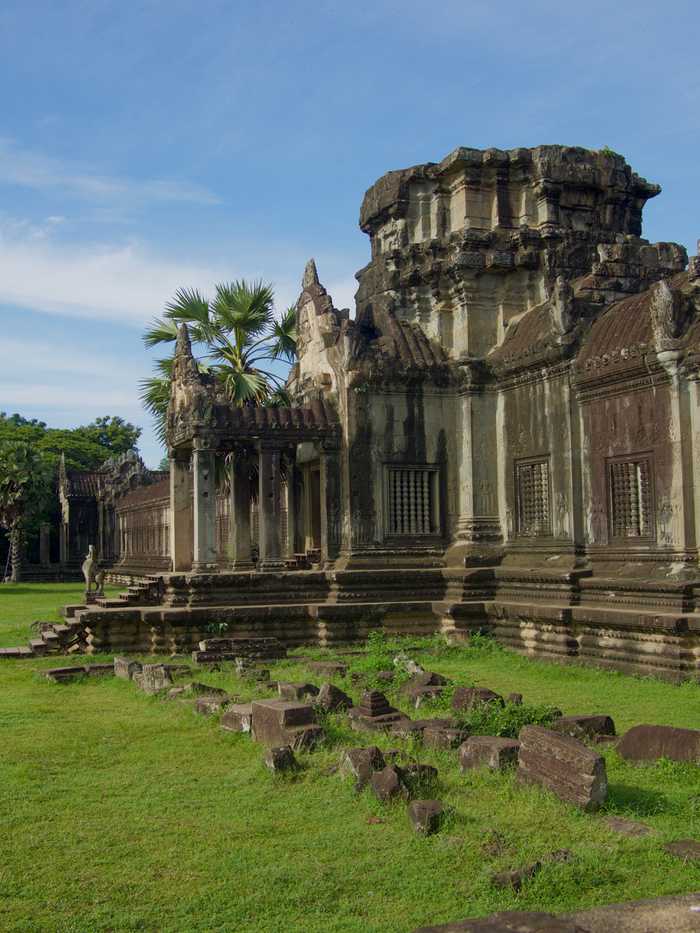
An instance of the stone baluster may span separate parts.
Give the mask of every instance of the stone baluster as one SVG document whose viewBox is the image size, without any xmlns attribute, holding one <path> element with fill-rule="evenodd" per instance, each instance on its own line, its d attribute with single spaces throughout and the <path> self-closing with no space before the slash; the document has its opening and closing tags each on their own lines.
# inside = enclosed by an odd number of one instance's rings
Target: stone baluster
<svg viewBox="0 0 700 933">
<path fill-rule="evenodd" d="M 285 566 L 282 558 L 281 537 L 281 452 L 279 448 L 266 445 L 262 442 L 259 447 L 259 495 L 258 499 L 259 517 L 259 553 L 258 570 L 279 570 Z"/>
</svg>

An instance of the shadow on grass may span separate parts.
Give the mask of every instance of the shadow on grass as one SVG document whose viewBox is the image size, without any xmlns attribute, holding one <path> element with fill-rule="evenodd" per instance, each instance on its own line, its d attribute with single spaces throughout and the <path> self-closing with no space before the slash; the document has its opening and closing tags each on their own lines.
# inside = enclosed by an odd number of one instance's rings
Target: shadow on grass
<svg viewBox="0 0 700 933">
<path fill-rule="evenodd" d="M 650 816 L 664 812 L 669 806 L 669 802 L 666 796 L 658 791 L 641 788 L 624 784 L 617 783 L 609 785 L 608 796 L 605 807 L 606 811 L 621 811 L 633 813 L 639 816 Z"/>
</svg>

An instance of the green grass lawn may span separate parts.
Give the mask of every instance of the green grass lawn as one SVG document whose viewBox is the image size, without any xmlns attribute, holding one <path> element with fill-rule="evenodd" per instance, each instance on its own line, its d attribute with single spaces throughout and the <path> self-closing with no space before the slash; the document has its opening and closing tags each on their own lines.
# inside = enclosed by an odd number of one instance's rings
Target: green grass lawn
<svg viewBox="0 0 700 933">
<path fill-rule="evenodd" d="M 601 903 L 700 890 L 700 869 L 663 853 L 663 841 L 700 836 L 700 768 L 663 763 L 632 767 L 605 749 L 611 791 L 605 812 L 641 820 L 654 829 L 651 836 L 628 839 L 606 829 L 602 814 L 585 815 L 541 790 L 517 786 L 513 774 L 459 773 L 456 753 L 422 751 L 396 740 L 350 732 L 342 716 L 329 719 L 330 746 L 299 756 L 304 768 L 292 779 L 269 775 L 261 764 L 262 750 L 247 737 L 220 732 L 217 720 L 196 716 L 189 704 L 147 697 L 129 683 L 109 677 L 56 686 L 40 676 L 56 659 L 0 662 L 0 811 L 4 822 L 0 851 L 0 929 L 10 931 L 169 931 L 403 933 L 416 927 L 506 909 L 571 910 Z M 610 713 L 621 731 L 638 722 L 655 722 L 700 728 L 700 688 L 695 684 L 681 687 L 582 668 L 532 662 L 488 646 L 449 648 L 424 640 L 420 663 L 463 684 L 478 683 L 501 692 L 522 691 L 526 703 L 558 705 L 565 713 Z M 374 744 L 399 748 L 439 767 L 436 793 L 453 810 L 442 833 L 424 840 L 413 836 L 403 804 L 384 806 L 334 773 L 342 745 Z M 0 588 L 0 644 L 23 643 L 31 620 L 52 618 L 58 605 L 78 599 L 79 585 L 29 585 Z M 519 867 L 563 847 L 575 853 L 572 862 L 549 864 L 517 894 L 496 888 L 489 881 L 494 871 Z M 265 693 L 227 671 L 196 676 L 244 698 Z M 304 666 L 292 659 L 273 668 L 276 679 L 313 679 Z M 502 852 L 493 856 L 484 848 L 494 830 L 505 839 Z M 357 698 L 359 688 L 335 680 Z"/>
</svg>

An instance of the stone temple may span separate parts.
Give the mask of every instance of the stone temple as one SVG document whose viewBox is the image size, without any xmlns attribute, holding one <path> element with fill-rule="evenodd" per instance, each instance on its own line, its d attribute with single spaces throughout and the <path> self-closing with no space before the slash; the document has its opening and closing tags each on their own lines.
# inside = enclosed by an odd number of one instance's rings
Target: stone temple
<svg viewBox="0 0 700 933">
<path fill-rule="evenodd" d="M 97 548 L 113 579 L 131 583 L 130 595 L 72 610 L 92 650 L 187 650 L 214 625 L 227 622 L 229 634 L 276 635 L 290 644 L 349 642 L 379 625 L 392 632 L 441 632 L 453 640 L 482 628 L 517 650 L 544 657 L 570 658 L 677 679 L 697 675 L 700 667 L 700 262 L 675 243 L 650 243 L 641 237 L 643 205 L 661 190 L 636 174 L 619 154 L 559 146 L 504 151 L 457 148 L 441 161 L 387 173 L 367 191 L 359 224 L 370 240 L 371 260 L 359 273 L 355 313 L 336 308 L 310 260 L 297 304 L 298 359 L 289 376 L 290 408 L 232 407 L 195 365 L 185 327 L 178 336 L 168 418 L 170 477 L 148 476 L 97 503 L 110 542 Z"/>
</svg>

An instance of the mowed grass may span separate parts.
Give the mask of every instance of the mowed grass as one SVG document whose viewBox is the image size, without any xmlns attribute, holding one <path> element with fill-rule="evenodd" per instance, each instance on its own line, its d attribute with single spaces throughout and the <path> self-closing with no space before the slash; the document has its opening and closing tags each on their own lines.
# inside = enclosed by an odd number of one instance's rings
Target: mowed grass
<svg viewBox="0 0 700 933">
<path fill-rule="evenodd" d="M 585 815 L 540 789 L 519 787 L 513 774 L 459 773 L 456 752 L 435 752 L 382 736 L 351 733 L 343 716 L 328 719 L 329 746 L 299 757 L 303 768 L 293 777 L 270 776 L 261 764 L 262 749 L 245 736 L 222 733 L 216 720 L 196 716 L 190 704 L 147 697 L 129 683 L 109 677 L 57 686 L 40 676 L 56 659 L 0 663 L 0 811 L 4 817 L 0 854 L 0 929 L 11 931 L 310 931 L 405 932 L 419 926 L 509 909 L 571 910 L 601 903 L 700 890 L 700 868 L 665 854 L 664 841 L 700 836 L 700 767 L 665 763 L 632 767 L 606 748 L 610 795 L 604 814 Z M 424 640 L 417 655 L 421 663 L 463 684 L 478 683 L 501 692 L 522 691 L 528 704 L 552 703 L 567 713 L 610 713 L 621 731 L 642 721 L 700 728 L 699 685 L 676 686 L 588 669 L 532 662 L 488 646 L 449 648 Z M 380 805 L 367 790 L 359 793 L 335 772 L 342 746 L 377 743 L 438 766 L 439 782 L 433 793 L 452 809 L 440 835 L 416 838 L 408 825 L 405 804 Z M 0 588 L 0 620 L 16 632 L 79 594 L 74 586 Z M 563 847 L 574 853 L 568 863 L 548 863 L 518 894 L 492 886 L 493 872 L 520 867 Z M 225 671 L 195 676 L 245 699 L 268 692 Z M 654 830 L 651 836 L 627 839 L 607 829 L 602 819 L 612 813 L 643 821 Z M 321 682 L 293 658 L 273 667 L 272 678 Z M 488 847 L 495 831 L 503 838 L 500 853 Z M 346 679 L 334 680 L 357 698 L 359 690 Z"/>
</svg>

